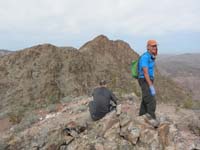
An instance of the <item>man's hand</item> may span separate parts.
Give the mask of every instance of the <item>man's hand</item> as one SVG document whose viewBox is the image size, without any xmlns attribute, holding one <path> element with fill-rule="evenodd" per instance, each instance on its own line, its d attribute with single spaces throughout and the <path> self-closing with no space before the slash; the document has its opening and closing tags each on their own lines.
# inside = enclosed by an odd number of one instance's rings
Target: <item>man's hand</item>
<svg viewBox="0 0 200 150">
<path fill-rule="evenodd" d="M 150 88 L 150 92 L 152 96 L 155 96 L 156 92 L 154 86 L 152 85 L 148 88 Z"/>
</svg>

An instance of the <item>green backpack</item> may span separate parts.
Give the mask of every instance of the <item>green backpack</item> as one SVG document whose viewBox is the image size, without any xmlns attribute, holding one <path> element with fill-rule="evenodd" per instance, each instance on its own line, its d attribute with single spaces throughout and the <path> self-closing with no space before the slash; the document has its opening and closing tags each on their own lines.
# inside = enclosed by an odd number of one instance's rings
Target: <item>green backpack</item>
<svg viewBox="0 0 200 150">
<path fill-rule="evenodd" d="M 136 79 L 138 79 L 138 66 L 139 58 L 136 60 L 132 61 L 131 68 L 132 77 Z"/>
</svg>

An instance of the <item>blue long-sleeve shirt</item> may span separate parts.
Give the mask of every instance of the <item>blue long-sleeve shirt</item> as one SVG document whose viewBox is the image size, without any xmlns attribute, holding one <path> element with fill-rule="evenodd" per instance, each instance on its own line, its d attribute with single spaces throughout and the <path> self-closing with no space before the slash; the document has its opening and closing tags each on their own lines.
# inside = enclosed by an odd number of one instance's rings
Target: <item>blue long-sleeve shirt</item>
<svg viewBox="0 0 200 150">
<path fill-rule="evenodd" d="M 144 78 L 144 73 L 142 68 L 146 67 L 147 69 L 148 67 L 148 72 L 150 79 L 154 79 L 154 71 L 155 61 L 153 55 L 151 54 L 147 51 L 148 52 L 146 52 L 140 57 L 138 67 L 138 72 L 139 74 L 138 78 Z"/>
</svg>

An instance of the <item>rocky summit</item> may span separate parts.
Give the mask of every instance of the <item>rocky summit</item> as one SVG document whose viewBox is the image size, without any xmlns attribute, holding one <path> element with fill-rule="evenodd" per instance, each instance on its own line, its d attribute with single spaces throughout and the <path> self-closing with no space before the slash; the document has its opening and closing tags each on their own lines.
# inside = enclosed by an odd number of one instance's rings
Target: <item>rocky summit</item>
<svg viewBox="0 0 200 150">
<path fill-rule="evenodd" d="M 191 127 L 200 129 L 199 123 L 198 112 L 196 115 L 192 110 L 180 109 L 178 111 L 174 105 L 159 104 L 156 114 L 160 123 L 157 129 L 153 127 L 145 116 L 138 116 L 140 99 L 133 93 L 128 95 L 123 96 L 119 103 L 120 109 L 115 110 L 106 115 L 104 118 L 95 122 L 91 120 L 88 109 L 88 103 L 93 99 L 90 97 L 78 97 L 74 99 L 67 99 L 64 103 L 57 105 L 58 109 L 55 111 L 47 114 L 41 113 L 44 109 L 37 112 L 40 117 L 36 122 L 22 130 L 19 130 L 19 126 L 14 126 L 9 130 L 1 134 L 0 143 L 0 149 L 17 150 L 25 149 L 26 150 L 105 150 L 187 150 L 198 149 L 200 148 L 199 141 L 200 140 L 199 131 L 193 133 Z"/>
</svg>

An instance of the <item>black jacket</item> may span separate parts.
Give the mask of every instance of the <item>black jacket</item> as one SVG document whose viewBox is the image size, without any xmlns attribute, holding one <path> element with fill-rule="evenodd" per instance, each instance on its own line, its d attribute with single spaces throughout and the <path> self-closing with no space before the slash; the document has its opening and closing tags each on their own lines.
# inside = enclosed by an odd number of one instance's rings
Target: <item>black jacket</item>
<svg viewBox="0 0 200 150">
<path fill-rule="evenodd" d="M 102 118 L 104 116 L 110 111 L 111 101 L 113 101 L 116 105 L 117 103 L 117 99 L 113 93 L 108 89 L 105 87 L 101 87 L 94 89 L 94 90 L 92 94 L 93 98 L 93 103 L 92 107 L 94 108 L 90 109 L 94 112 L 91 112 L 94 116 L 98 118 Z"/>
</svg>

